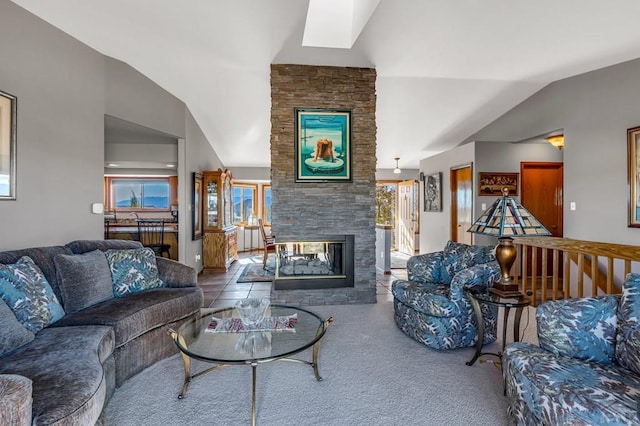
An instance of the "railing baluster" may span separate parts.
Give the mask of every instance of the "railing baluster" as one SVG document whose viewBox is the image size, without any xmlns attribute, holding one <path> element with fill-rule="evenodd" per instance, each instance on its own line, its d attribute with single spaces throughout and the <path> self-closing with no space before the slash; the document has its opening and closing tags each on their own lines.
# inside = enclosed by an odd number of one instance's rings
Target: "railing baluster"
<svg viewBox="0 0 640 426">
<path fill-rule="evenodd" d="M 530 290 L 532 294 L 532 300 L 536 301 L 536 290 L 534 285 L 529 286 L 528 270 L 529 248 L 527 247 L 523 247 L 522 277 L 523 287 L 524 291 Z"/>
<path fill-rule="evenodd" d="M 598 282 L 599 278 L 598 261 L 598 257 L 597 255 L 593 255 L 591 261 L 591 283 L 592 281 L 591 290 L 591 295 L 595 297 L 598 293 Z"/>
<path fill-rule="evenodd" d="M 564 299 L 571 298 L 571 293 L 570 289 L 571 287 L 570 282 L 571 272 L 570 262 L 570 258 L 567 252 L 563 260 L 563 297 Z"/>
<path fill-rule="evenodd" d="M 583 289 L 584 283 L 584 254 L 579 252 L 578 257 L 578 263 L 577 280 L 578 278 L 577 284 L 578 296 L 579 298 L 584 297 L 584 287 Z"/>
<path fill-rule="evenodd" d="M 541 269 L 541 287 L 542 285 L 541 296 L 542 300 L 547 300 L 547 277 L 548 266 L 547 257 L 547 249 L 543 248 L 542 250 Z"/>
<path fill-rule="evenodd" d="M 626 260 L 624 264 L 624 271 L 625 271 L 624 276 L 626 279 L 626 277 L 631 271 L 631 262 L 628 260 Z"/>
<path fill-rule="evenodd" d="M 607 266 L 607 271 L 606 292 L 608 294 L 613 294 L 614 288 L 613 290 L 614 270 L 614 260 L 612 257 L 608 257 Z"/>
<path fill-rule="evenodd" d="M 522 280 L 522 276 L 520 272 L 522 259 L 523 259 L 522 254 L 522 248 L 524 247 L 516 245 L 516 261 L 514 267 L 514 274 L 513 276 L 515 281 L 521 283 L 522 289 L 523 292 L 526 293 L 526 289 L 524 288 L 524 284 Z"/>
<path fill-rule="evenodd" d="M 552 287 L 553 291 L 552 296 L 552 300 L 557 300 L 558 298 L 558 271 L 559 251 L 555 249 L 553 249 L 553 260 L 552 283 Z"/>
<path fill-rule="evenodd" d="M 585 275 L 589 276 L 591 280 L 590 294 L 620 294 L 621 283 L 617 282 L 615 271 L 618 260 L 624 263 L 624 278 L 640 260 L 640 246 L 627 245 L 575 240 L 566 238 L 550 237 L 533 237 L 529 238 L 515 237 L 514 241 L 517 248 L 518 260 L 515 269 L 515 274 L 521 281 L 523 292 L 532 291 L 532 305 L 536 306 L 540 294 L 540 300 L 544 301 L 549 299 L 570 298 L 573 288 L 577 286 L 577 297 L 583 297 L 590 291 L 585 288 Z M 606 257 L 606 274 L 600 268 L 599 261 L 601 257 Z M 577 275 L 573 284 L 571 278 L 572 274 L 571 269 L 571 264 L 576 264 Z M 542 273 L 538 279 L 538 264 L 540 263 Z M 552 259 L 549 259 L 549 250 L 553 250 Z M 536 253 L 542 249 L 541 256 Z M 551 273 L 551 284 L 549 280 L 549 273 Z"/>
</svg>

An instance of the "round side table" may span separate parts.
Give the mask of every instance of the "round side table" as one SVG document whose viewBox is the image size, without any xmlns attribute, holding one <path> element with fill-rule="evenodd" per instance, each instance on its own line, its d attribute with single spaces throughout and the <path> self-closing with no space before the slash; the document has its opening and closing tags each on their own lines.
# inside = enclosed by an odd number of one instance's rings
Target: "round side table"
<svg viewBox="0 0 640 426">
<path fill-rule="evenodd" d="M 524 299 L 524 295 L 518 296 L 502 297 L 485 289 L 481 291 L 477 291 L 467 288 L 464 292 L 468 295 L 475 314 L 478 326 L 478 336 L 475 354 L 471 360 L 465 363 L 469 366 L 473 365 L 481 356 L 488 355 L 496 356 L 501 360 L 506 341 L 507 323 L 511 308 L 515 308 L 513 331 L 514 341 L 519 342 L 520 322 L 522 314 L 524 308 L 530 305 L 529 301 Z M 504 309 L 502 333 L 502 349 L 499 353 L 487 352 L 482 352 L 482 348 L 484 341 L 484 336 L 485 330 L 481 304 L 496 306 Z"/>
</svg>

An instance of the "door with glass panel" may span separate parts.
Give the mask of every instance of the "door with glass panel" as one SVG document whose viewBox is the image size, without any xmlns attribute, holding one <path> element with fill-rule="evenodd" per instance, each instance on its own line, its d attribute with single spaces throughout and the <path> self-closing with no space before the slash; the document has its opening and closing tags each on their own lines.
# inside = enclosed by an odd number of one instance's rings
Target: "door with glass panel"
<svg viewBox="0 0 640 426">
<path fill-rule="evenodd" d="M 418 205 L 419 207 L 419 183 L 415 180 L 406 180 L 398 183 L 398 225 L 396 231 L 396 238 L 398 251 L 408 255 L 413 255 L 418 252 L 419 230 Z"/>
</svg>

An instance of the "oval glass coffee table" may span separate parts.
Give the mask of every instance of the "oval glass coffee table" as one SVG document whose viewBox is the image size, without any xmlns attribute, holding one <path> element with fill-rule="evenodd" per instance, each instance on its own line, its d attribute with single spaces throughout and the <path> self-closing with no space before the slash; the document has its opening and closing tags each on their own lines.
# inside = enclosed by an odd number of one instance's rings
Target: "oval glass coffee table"
<svg viewBox="0 0 640 426">
<path fill-rule="evenodd" d="M 185 395 L 191 380 L 216 369 L 232 365 L 250 365 L 252 369 L 252 426 L 256 421 L 256 369 L 258 364 L 278 360 L 292 361 L 307 364 L 311 366 L 318 381 L 322 380 L 318 368 L 318 354 L 321 340 L 333 318 L 324 319 L 315 313 L 299 307 L 275 304 L 270 306 L 263 322 L 256 331 L 244 331 L 235 307 L 216 309 L 206 309 L 180 327 L 178 331 L 170 330 L 170 334 L 181 353 L 185 371 L 183 389 L 177 398 L 182 399 Z M 216 364 L 212 367 L 192 375 L 190 365 L 191 358 Z M 312 347 L 312 360 L 308 361 L 289 357 Z"/>
</svg>

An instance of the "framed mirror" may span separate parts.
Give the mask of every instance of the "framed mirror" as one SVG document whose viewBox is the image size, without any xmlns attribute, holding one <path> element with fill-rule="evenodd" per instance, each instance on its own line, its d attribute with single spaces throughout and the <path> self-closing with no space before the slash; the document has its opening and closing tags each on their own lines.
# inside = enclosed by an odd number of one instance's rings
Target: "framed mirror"
<svg viewBox="0 0 640 426">
<path fill-rule="evenodd" d="M 16 200 L 16 129 L 17 101 L 16 97 L 4 92 L 0 91 L 0 200 Z"/>
</svg>

